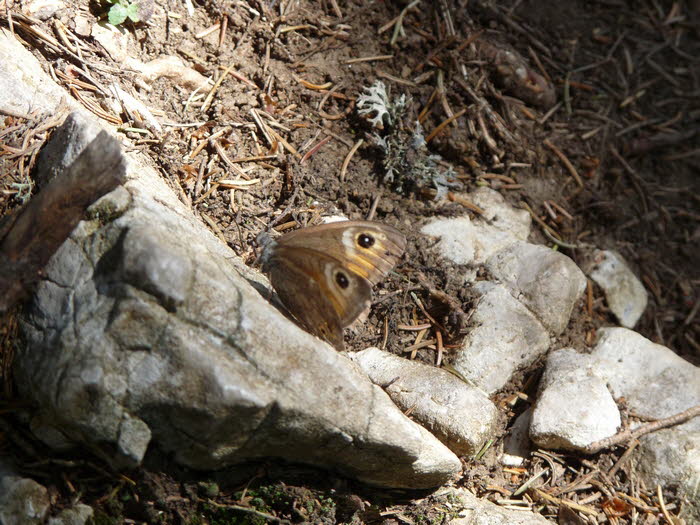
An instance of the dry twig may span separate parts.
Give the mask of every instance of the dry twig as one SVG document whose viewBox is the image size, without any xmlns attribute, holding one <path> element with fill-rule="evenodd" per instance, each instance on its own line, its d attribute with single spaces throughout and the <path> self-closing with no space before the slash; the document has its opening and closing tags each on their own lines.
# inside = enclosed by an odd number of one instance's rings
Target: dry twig
<svg viewBox="0 0 700 525">
<path fill-rule="evenodd" d="M 584 451 L 589 454 L 594 454 L 604 449 L 639 438 L 641 436 L 658 430 L 682 423 L 692 418 L 700 416 L 700 405 L 696 405 L 680 413 L 642 425 L 634 430 L 629 429 L 602 440 L 593 443 L 587 446 Z"/>
</svg>

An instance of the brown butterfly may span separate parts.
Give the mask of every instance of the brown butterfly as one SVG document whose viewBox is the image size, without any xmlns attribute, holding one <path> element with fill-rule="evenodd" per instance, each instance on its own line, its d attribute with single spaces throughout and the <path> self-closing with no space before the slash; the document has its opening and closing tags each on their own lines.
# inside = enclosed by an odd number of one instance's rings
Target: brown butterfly
<svg viewBox="0 0 700 525">
<path fill-rule="evenodd" d="M 404 235 L 394 227 L 371 221 L 341 221 L 302 229 L 286 234 L 265 244 L 261 260 L 263 271 L 269 275 L 271 283 L 282 302 L 298 322 L 308 331 L 331 344 L 338 350 L 343 350 L 343 329 L 352 323 L 370 304 L 372 287 L 393 268 L 405 250 L 406 240 Z"/>
</svg>

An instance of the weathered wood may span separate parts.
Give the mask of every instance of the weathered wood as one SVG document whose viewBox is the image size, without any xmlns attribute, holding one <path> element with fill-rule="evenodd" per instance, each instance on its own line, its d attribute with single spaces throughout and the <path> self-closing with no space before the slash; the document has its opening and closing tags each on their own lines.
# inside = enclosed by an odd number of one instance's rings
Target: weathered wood
<svg viewBox="0 0 700 525">
<path fill-rule="evenodd" d="M 126 166 L 118 141 L 103 130 L 81 153 L 67 169 L 56 176 L 18 212 L 2 221 L 0 225 L 0 314 L 10 309 L 28 294 L 32 286 L 40 277 L 40 272 L 77 225 L 90 205 L 125 181 Z"/>
</svg>

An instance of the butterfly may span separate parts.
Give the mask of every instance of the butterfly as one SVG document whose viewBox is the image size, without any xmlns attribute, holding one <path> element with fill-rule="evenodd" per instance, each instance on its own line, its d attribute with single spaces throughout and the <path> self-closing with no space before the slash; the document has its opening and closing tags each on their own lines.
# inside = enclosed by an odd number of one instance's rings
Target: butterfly
<svg viewBox="0 0 700 525">
<path fill-rule="evenodd" d="M 396 264 L 405 251 L 406 237 L 394 227 L 373 221 L 340 221 L 293 231 L 264 244 L 262 256 L 262 269 L 269 277 L 272 285 L 285 307 L 303 328 L 334 346 L 338 350 L 344 350 L 343 329 L 351 324 L 370 304 L 373 288 Z"/>
</svg>

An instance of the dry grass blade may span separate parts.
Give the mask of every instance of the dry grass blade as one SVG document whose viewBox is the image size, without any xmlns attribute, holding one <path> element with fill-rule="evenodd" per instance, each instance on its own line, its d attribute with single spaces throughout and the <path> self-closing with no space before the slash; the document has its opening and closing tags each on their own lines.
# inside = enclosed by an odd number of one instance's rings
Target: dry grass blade
<svg viewBox="0 0 700 525">
<path fill-rule="evenodd" d="M 356 152 L 362 145 L 364 141 L 363 139 L 359 139 L 353 146 L 345 158 L 341 167 L 340 178 L 341 182 L 344 182 L 345 180 L 347 169 L 352 158 Z"/>
</svg>

